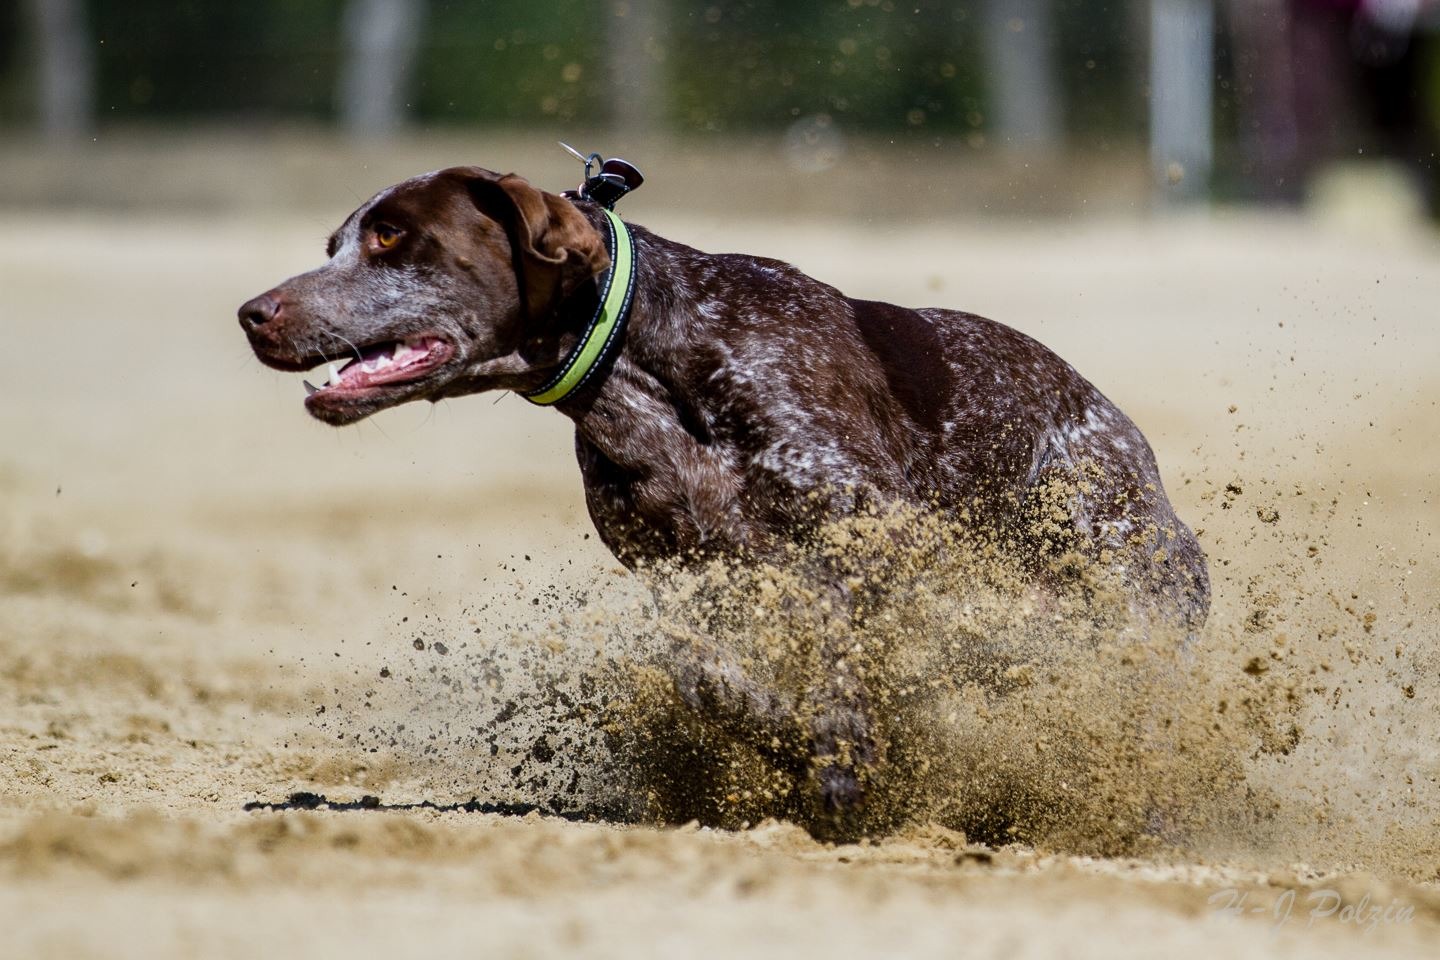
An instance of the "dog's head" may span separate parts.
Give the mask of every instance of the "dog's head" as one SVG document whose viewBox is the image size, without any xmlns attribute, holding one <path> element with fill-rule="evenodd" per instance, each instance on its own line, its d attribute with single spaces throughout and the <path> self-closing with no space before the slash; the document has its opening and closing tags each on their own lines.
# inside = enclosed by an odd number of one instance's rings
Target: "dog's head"
<svg viewBox="0 0 1440 960">
<path fill-rule="evenodd" d="M 337 425 L 353 422 L 389 406 L 416 399 L 437 399 L 490 389 L 530 389 L 540 385 L 560 363 L 558 309 L 568 296 L 610 265 L 604 238 L 583 212 L 566 199 L 539 190 L 520 177 L 463 166 L 420 176 L 385 190 L 355 211 L 329 239 L 326 264 L 285 282 L 241 306 L 238 317 L 258 358 L 268 366 L 296 373 L 327 365 L 326 384 L 306 397 L 306 408 L 318 419 Z"/>
</svg>

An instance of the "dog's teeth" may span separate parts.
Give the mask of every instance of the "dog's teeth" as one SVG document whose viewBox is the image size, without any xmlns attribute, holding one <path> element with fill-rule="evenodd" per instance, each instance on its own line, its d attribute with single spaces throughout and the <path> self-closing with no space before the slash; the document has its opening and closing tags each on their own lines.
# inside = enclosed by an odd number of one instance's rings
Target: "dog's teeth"
<svg viewBox="0 0 1440 960">
<path fill-rule="evenodd" d="M 328 367 L 328 372 L 329 378 L 327 382 L 327 386 L 332 386 L 340 382 L 340 373 L 336 363 L 330 363 Z"/>
<path fill-rule="evenodd" d="M 302 381 L 307 394 L 307 396 L 312 395 L 318 392 L 320 388 L 315 386 L 307 380 Z"/>
<path fill-rule="evenodd" d="M 393 354 L 393 360 L 397 363 L 402 362 L 407 356 L 413 352 L 411 347 L 407 344 L 402 342 L 395 347 Z"/>
<path fill-rule="evenodd" d="M 393 365 L 394 361 L 390 355 L 386 354 L 383 354 L 375 360 L 375 369 L 382 369 L 388 366 Z"/>
</svg>

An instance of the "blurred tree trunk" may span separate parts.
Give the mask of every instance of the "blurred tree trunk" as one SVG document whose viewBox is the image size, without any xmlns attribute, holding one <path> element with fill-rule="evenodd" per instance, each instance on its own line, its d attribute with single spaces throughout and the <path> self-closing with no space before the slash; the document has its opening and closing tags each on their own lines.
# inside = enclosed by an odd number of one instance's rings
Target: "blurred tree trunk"
<svg viewBox="0 0 1440 960">
<path fill-rule="evenodd" d="M 985 0 L 983 25 L 990 107 L 997 137 L 1007 146 L 1034 148 L 1053 148 L 1061 137 L 1059 101 L 1053 70 L 1054 37 L 1051 0 Z"/>
<path fill-rule="evenodd" d="M 1214 12 L 1212 0 L 1152 0 L 1150 34 L 1150 147 L 1152 166 L 1163 196 L 1179 200 L 1203 198 L 1208 192 L 1213 155 Z"/>
<path fill-rule="evenodd" d="M 606 33 L 607 54 L 612 94 L 611 122 L 619 139 L 633 141 L 658 127 L 662 62 L 666 56 L 665 22 L 660 0 L 613 0 L 608 6 Z"/>
<path fill-rule="evenodd" d="M 73 140 L 84 136 L 92 129 L 94 118 L 94 59 L 81 0 L 29 0 L 27 5 L 34 34 L 37 72 L 38 116 L 41 128 L 46 136 L 58 140 Z"/>
<path fill-rule="evenodd" d="M 341 122 L 346 131 L 357 137 L 381 137 L 394 134 L 404 125 L 408 105 L 405 100 L 413 70 L 423 14 L 423 0 L 348 0 L 342 19 L 342 43 L 345 54 L 338 89 L 338 103 Z"/>
<path fill-rule="evenodd" d="M 1303 185 L 1300 133 L 1297 115 L 1296 65 L 1294 61 L 1292 12 L 1289 0 L 1229 0 L 1228 10 L 1234 62 L 1235 96 L 1238 116 L 1241 169 L 1255 195 L 1263 200 L 1299 202 Z"/>
</svg>

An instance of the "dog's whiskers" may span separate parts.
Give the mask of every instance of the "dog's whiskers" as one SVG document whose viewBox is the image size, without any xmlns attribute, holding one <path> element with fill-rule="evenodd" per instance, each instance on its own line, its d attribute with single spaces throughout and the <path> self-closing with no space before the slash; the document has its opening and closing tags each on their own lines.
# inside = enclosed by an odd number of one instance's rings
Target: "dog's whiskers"
<svg viewBox="0 0 1440 960">
<path fill-rule="evenodd" d="M 343 335 L 333 331 L 328 331 L 330 335 L 346 344 L 354 354 L 357 360 L 363 360 L 363 355 L 361 350 L 351 341 Z"/>
</svg>

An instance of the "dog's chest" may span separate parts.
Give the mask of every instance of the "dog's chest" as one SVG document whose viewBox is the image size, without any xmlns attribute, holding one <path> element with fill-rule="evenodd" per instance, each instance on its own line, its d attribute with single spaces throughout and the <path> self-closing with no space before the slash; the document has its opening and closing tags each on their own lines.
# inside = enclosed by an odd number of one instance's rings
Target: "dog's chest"
<svg viewBox="0 0 1440 960">
<path fill-rule="evenodd" d="M 703 443 L 687 433 L 664 442 L 653 436 L 631 436 L 617 449 L 577 433 L 576 448 L 589 512 L 603 542 L 627 564 L 669 557 L 700 557 L 746 549 L 763 553 L 793 529 L 819 513 L 833 513 L 832 497 L 818 495 L 825 472 L 826 451 L 757 442 L 764 432 L 757 430 L 747 444 L 736 444 L 715 436 Z M 825 486 L 827 494 L 842 494 L 842 488 Z M 849 476 L 854 472 L 847 466 L 835 474 Z"/>
</svg>

